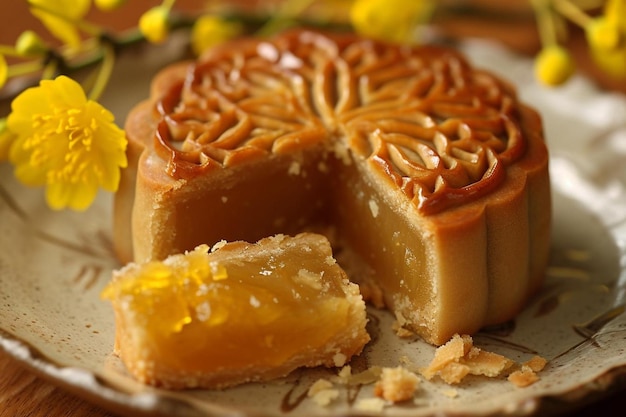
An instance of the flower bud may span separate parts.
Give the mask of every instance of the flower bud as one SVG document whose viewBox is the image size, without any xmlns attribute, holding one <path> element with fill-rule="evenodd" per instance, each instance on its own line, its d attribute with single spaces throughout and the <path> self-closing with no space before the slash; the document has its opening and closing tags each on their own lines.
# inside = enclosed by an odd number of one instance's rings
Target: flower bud
<svg viewBox="0 0 626 417">
<path fill-rule="evenodd" d="M 39 55 L 43 54 L 48 50 L 44 42 L 37 33 L 31 30 L 27 30 L 22 32 L 16 41 L 15 45 L 15 49 L 17 53 L 21 56 L 26 56 Z"/>
<path fill-rule="evenodd" d="M 355 0 L 350 10 L 350 21 L 356 32 L 362 35 L 378 39 L 400 43 L 410 42 L 414 40 L 417 26 L 428 21 L 438 3 L 432 0 L 415 0 L 411 1 L 401 0 Z"/>
<path fill-rule="evenodd" d="M 216 16 L 210 15 L 206 15 L 199 18 L 194 24 L 191 37 L 191 42 L 193 50 L 196 55 L 200 55 L 203 51 L 212 46 L 235 37 L 243 30 L 240 23 L 228 21 Z"/>
<path fill-rule="evenodd" d="M 140 17 L 139 24 L 139 29 L 149 42 L 156 43 L 161 43 L 165 41 L 169 34 L 169 9 L 163 6 L 157 6 L 148 10 Z"/>
<path fill-rule="evenodd" d="M 609 0 L 605 7 L 605 15 L 594 19 L 585 27 L 585 30 L 591 55 L 595 63 L 603 72 L 612 77 L 619 80 L 626 80 L 626 0 Z"/>
<path fill-rule="evenodd" d="M 551 45 L 543 48 L 540 52 L 535 61 L 535 75 L 541 82 L 549 86 L 555 86 L 560 85 L 569 79 L 574 72 L 575 66 L 573 61 L 568 51 L 564 48 L 558 45 Z"/>
</svg>

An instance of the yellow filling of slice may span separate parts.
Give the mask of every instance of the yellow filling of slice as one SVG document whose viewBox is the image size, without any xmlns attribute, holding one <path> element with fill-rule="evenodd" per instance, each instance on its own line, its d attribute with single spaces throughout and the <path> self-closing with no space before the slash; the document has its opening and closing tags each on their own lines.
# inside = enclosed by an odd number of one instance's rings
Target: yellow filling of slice
<svg viewBox="0 0 626 417">
<path fill-rule="evenodd" d="M 248 379 L 282 368 L 287 362 L 294 367 L 304 365 L 333 364 L 333 356 L 339 353 L 344 360 L 359 352 L 369 337 L 365 332 L 365 308 L 355 284 L 351 284 L 332 256 L 328 241 L 320 235 L 303 234 L 293 238 L 281 235 L 265 239 L 257 244 L 238 242 L 219 245 L 211 252 L 208 246 L 202 245 L 185 254 L 174 255 L 161 262 L 155 261 L 142 264 L 131 264 L 116 272 L 113 280 L 103 292 L 103 298 L 113 301 L 118 323 L 118 348 L 123 359 L 133 357 L 133 362 L 155 361 L 155 367 L 177 373 L 245 372 Z M 356 316 L 363 322 L 354 323 Z"/>
</svg>

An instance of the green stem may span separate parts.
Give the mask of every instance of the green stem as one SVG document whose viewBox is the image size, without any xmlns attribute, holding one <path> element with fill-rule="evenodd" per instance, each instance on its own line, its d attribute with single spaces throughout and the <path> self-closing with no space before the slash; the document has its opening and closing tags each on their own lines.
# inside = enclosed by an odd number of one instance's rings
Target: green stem
<svg viewBox="0 0 626 417">
<path fill-rule="evenodd" d="M 56 74 L 58 67 L 59 64 L 57 60 L 53 59 L 52 59 L 44 66 L 41 77 L 42 80 L 48 80 L 53 78 Z"/>
<path fill-rule="evenodd" d="M 535 12 L 537 21 L 537 25 L 542 45 L 545 46 L 555 45 L 557 42 L 556 29 L 554 19 L 550 5 L 550 0 L 531 0 L 531 3 Z"/>
<path fill-rule="evenodd" d="M 89 95 L 89 99 L 96 101 L 100 98 L 107 85 L 114 67 L 115 61 L 115 50 L 113 45 L 107 42 L 103 42 L 103 52 L 102 62 L 97 74 L 97 77 Z"/>
<path fill-rule="evenodd" d="M 68 72 L 73 72 L 92 67 L 100 63 L 105 59 L 105 55 L 104 51 L 109 48 L 114 52 L 133 45 L 143 42 L 145 39 L 139 30 L 131 30 L 125 36 L 114 37 L 104 34 L 97 38 L 91 38 L 84 40 L 80 48 L 86 51 L 90 51 L 90 53 L 83 54 L 80 59 L 74 59 L 70 58 L 75 55 L 70 52 L 67 57 L 60 53 L 55 59 L 62 62 L 62 67 Z M 107 48 L 100 47 L 106 43 Z"/>
<path fill-rule="evenodd" d="M 168 9 L 169 10 L 171 10 L 174 5 L 176 1 L 177 0 L 163 0 L 162 5 L 164 7 Z"/>
<path fill-rule="evenodd" d="M 564 16 L 575 24 L 583 28 L 587 26 L 591 22 L 592 18 L 583 11 L 572 2 L 567 0 L 553 0 L 555 9 L 559 12 Z"/>
<path fill-rule="evenodd" d="M 15 49 L 14 47 L 5 45 L 0 45 L 0 55 L 9 56 L 21 56 Z"/>
<path fill-rule="evenodd" d="M 39 61 L 31 61 L 29 62 L 19 63 L 10 65 L 8 69 L 8 75 L 10 78 L 29 74 L 37 72 L 42 70 L 42 63 Z"/>
<path fill-rule="evenodd" d="M 606 2 L 606 0 L 574 0 L 576 1 L 572 1 L 572 3 L 582 10 L 595 10 L 601 8 Z"/>
</svg>

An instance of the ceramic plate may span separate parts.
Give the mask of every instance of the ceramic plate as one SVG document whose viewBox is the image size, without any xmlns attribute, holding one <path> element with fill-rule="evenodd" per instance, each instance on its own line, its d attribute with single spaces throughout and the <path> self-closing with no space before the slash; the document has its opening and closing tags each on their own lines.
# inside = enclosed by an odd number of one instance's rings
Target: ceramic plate
<svg viewBox="0 0 626 417">
<path fill-rule="evenodd" d="M 542 111 L 551 154 L 554 208 L 552 256 L 544 288 L 513 323 L 475 335 L 475 344 L 520 362 L 538 354 L 550 360 L 537 383 L 520 389 L 503 379 L 472 377 L 454 388 L 435 380 L 422 382 L 414 401 L 384 408 L 385 415 L 400 416 L 528 414 L 555 403 L 566 403 L 614 386 L 626 371 L 626 188 L 626 98 L 600 92 L 580 77 L 563 88 L 552 91 L 534 84 L 531 62 L 490 44 L 470 41 L 462 46 L 476 66 L 489 68 L 516 82 L 522 98 Z M 128 415 L 147 414 L 190 416 L 244 415 L 259 416 L 286 414 L 293 416 L 359 415 L 367 413 L 359 408 L 360 400 L 372 398 L 372 385 L 340 389 L 340 397 L 324 408 L 305 396 L 309 385 L 318 378 L 331 376 L 335 371 L 317 369 L 297 372 L 284 379 L 270 383 L 246 385 L 223 391 L 166 392 L 135 384 L 113 354 L 114 324 L 111 307 L 98 296 L 117 264 L 111 250 L 111 195 L 101 195 L 91 209 L 84 213 L 54 212 L 45 207 L 42 190 L 25 189 L 14 182 L 9 165 L 0 167 L 0 344 L 6 351 L 50 379 L 106 407 Z M 122 122 L 128 109 L 147 94 L 151 74 L 180 48 L 171 45 L 135 56 L 124 55 L 104 102 Z M 399 339 L 391 330 L 392 316 L 382 311 L 371 311 L 374 340 L 353 364 L 355 369 L 373 365 L 396 366 L 401 363 L 424 368 L 432 359 L 434 348 L 417 339 Z"/>
</svg>

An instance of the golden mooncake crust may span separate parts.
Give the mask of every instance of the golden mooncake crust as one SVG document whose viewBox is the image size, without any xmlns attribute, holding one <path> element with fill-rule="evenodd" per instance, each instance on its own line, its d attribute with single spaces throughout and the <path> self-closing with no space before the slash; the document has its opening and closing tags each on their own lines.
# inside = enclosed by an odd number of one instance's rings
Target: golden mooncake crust
<svg viewBox="0 0 626 417">
<path fill-rule="evenodd" d="M 498 77 L 474 67 L 458 52 L 449 48 L 392 45 L 348 34 L 333 34 L 297 29 L 267 39 L 245 38 L 213 48 L 197 61 L 177 64 L 162 71 L 154 80 L 150 98 L 136 107 L 128 116 L 129 165 L 116 198 L 116 249 L 122 261 L 156 259 L 220 239 L 253 241 L 277 233 L 293 234 L 318 224 L 332 224 L 345 247 L 357 253 L 358 262 L 371 266 L 371 277 L 356 277 L 364 287 L 374 285 L 401 322 L 434 344 L 445 343 L 454 333 L 471 334 L 483 326 L 511 319 L 541 284 L 549 252 L 551 207 L 547 152 L 539 114 L 518 100 L 514 88 Z"/>
</svg>

